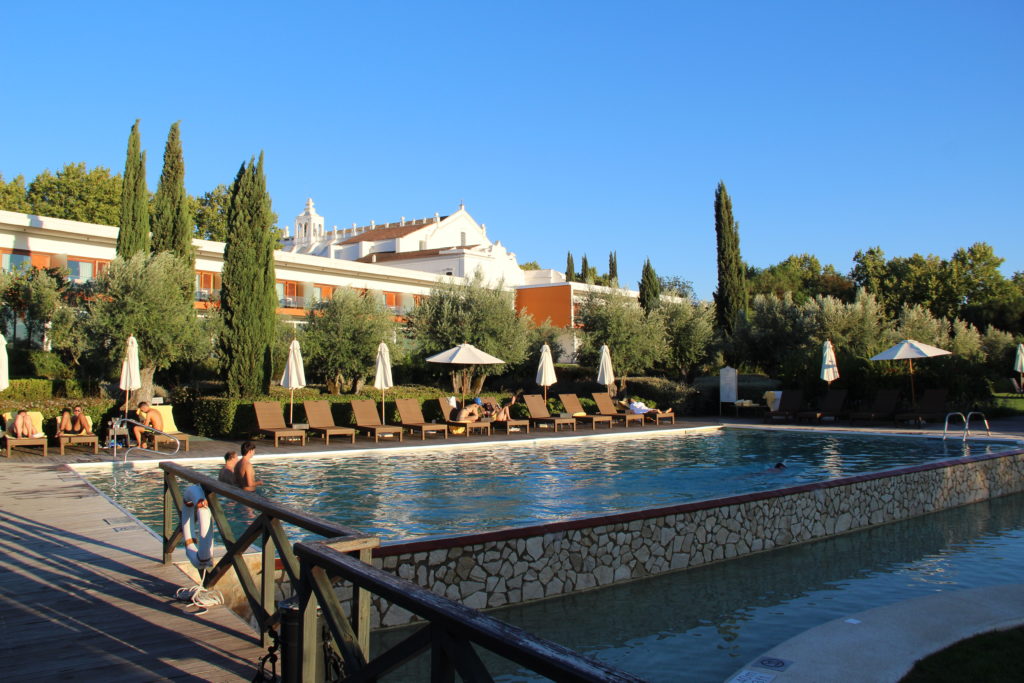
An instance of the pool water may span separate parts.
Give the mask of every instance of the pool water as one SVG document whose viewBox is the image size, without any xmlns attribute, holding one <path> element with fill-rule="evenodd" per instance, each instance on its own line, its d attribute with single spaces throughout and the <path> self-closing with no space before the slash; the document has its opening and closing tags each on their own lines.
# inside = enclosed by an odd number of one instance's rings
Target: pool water
<svg viewBox="0 0 1024 683">
<path fill-rule="evenodd" d="M 946 458 L 1004 451 L 1017 447 L 1013 442 L 941 440 L 918 437 L 895 437 L 742 429 L 696 433 L 666 433 L 625 438 L 589 438 L 464 446 L 370 451 L 326 456 L 257 460 L 255 466 L 262 494 L 288 506 L 394 541 L 556 521 L 614 512 L 663 506 L 778 488 Z M 79 469 L 83 476 L 156 531 L 162 523 L 162 471 L 156 468 L 116 464 L 112 467 Z M 192 467 L 214 477 L 221 463 L 213 460 Z M 784 470 L 772 467 L 782 461 Z"/>
<path fill-rule="evenodd" d="M 809 628 L 879 606 L 940 592 L 1019 582 L 1024 574 L 1024 494 L 1016 494 L 823 540 L 625 584 L 490 612 L 493 616 L 653 682 L 723 681 L 753 658 Z M 539 680 L 509 664 L 485 657 L 498 681 Z M 427 658 L 420 658 L 397 672 L 396 681 L 428 680 Z M 411 632 L 405 628 L 376 634 L 371 646 L 379 654 Z"/>
</svg>

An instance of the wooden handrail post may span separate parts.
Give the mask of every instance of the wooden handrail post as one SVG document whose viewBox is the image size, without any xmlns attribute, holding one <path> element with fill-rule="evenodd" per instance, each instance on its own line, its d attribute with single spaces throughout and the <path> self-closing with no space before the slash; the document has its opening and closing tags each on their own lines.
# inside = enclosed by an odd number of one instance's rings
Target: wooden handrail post
<svg viewBox="0 0 1024 683">
<path fill-rule="evenodd" d="M 299 604 L 301 612 L 300 637 L 301 655 L 301 683 L 314 683 L 316 676 L 316 665 L 321 637 L 318 617 L 318 603 L 312 588 L 311 566 L 306 562 L 300 562 L 300 580 L 296 588 L 300 599 Z"/>
<path fill-rule="evenodd" d="M 366 661 L 371 661 L 370 644 L 370 622 L 371 592 L 352 583 L 353 587 L 353 604 L 352 611 L 354 619 L 358 646 L 362 652 Z M 372 565 L 372 548 L 367 547 L 359 550 L 359 558 L 362 562 Z"/>
<path fill-rule="evenodd" d="M 163 502 L 163 564 L 167 565 L 171 563 L 174 549 L 171 545 L 170 542 L 174 534 L 174 517 L 171 511 L 176 511 L 171 493 L 171 488 L 173 476 L 171 473 L 164 471 Z"/>
<path fill-rule="evenodd" d="M 277 610 L 275 602 L 275 576 L 276 566 L 275 559 L 276 555 L 268 524 L 264 524 L 262 537 L 261 600 L 266 615 L 274 615 Z M 266 624 L 261 624 L 262 645 L 266 648 L 273 644 Z"/>
</svg>

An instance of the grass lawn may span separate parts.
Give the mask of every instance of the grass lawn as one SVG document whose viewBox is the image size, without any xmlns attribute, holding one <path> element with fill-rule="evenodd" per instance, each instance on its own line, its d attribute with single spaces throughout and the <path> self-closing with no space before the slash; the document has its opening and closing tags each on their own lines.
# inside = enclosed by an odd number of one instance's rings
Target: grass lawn
<svg viewBox="0 0 1024 683">
<path fill-rule="evenodd" d="M 1021 664 L 1021 655 L 1024 651 L 1024 626 L 1012 629 L 984 634 L 963 641 L 917 662 L 909 674 L 902 679 L 902 683 L 960 683 L 964 681 L 989 681 L 993 682 L 1010 681 L 1020 681 L 1024 676 Z"/>
</svg>

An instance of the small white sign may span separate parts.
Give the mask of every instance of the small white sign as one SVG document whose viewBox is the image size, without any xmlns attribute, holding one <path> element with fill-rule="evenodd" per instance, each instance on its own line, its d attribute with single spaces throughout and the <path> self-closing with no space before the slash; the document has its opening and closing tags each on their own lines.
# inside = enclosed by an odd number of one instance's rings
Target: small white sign
<svg viewBox="0 0 1024 683">
<path fill-rule="evenodd" d="M 729 683 L 769 683 L 776 678 L 775 674 L 755 672 L 748 670 L 743 670 L 731 679 L 730 679 Z"/>
</svg>

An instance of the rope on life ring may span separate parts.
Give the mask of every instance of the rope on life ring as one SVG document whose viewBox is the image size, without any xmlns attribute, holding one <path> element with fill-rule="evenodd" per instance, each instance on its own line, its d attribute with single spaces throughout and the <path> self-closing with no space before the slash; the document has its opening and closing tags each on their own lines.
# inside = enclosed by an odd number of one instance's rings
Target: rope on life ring
<svg viewBox="0 0 1024 683">
<path fill-rule="evenodd" d="M 198 485 L 190 485 L 184 492 L 184 505 L 181 515 L 181 526 L 184 537 L 186 555 L 191 564 L 200 571 L 213 567 L 214 524 L 211 513 L 202 487 Z"/>
</svg>

